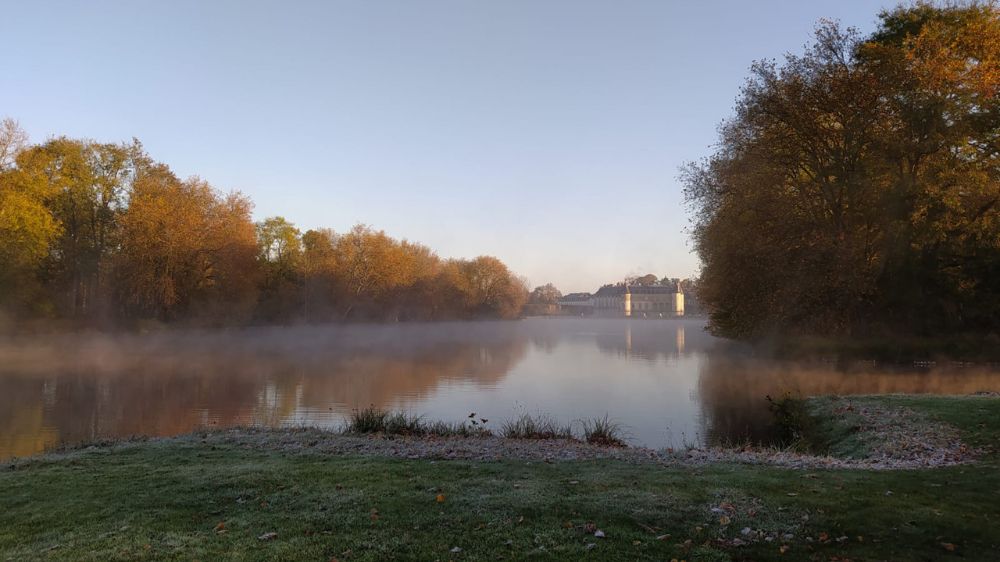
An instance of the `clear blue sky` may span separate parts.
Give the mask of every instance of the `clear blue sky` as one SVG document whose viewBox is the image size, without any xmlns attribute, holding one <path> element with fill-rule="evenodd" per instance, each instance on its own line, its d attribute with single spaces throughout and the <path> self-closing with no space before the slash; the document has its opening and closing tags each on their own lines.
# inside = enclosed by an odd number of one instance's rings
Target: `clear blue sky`
<svg viewBox="0 0 1000 562">
<path fill-rule="evenodd" d="M 680 164 L 708 155 L 719 122 L 729 114 L 751 61 L 801 51 L 819 18 L 832 18 L 870 32 L 880 9 L 895 2 L 851 0 L 683 1 L 482 0 L 230 1 L 1 1 L 3 48 L 0 52 L 0 115 L 17 118 L 36 142 L 60 134 L 113 142 L 139 137 L 153 157 L 170 165 L 180 176 L 199 175 L 222 190 L 239 189 L 254 198 L 257 218 L 281 214 L 304 229 L 323 226 L 342 231 L 359 221 L 432 247 L 443 257 L 498 256 L 536 285 L 552 281 L 565 292 L 587 290 L 629 274 L 692 276 L 699 267 L 685 232 L 688 222 L 676 173 Z"/>
</svg>

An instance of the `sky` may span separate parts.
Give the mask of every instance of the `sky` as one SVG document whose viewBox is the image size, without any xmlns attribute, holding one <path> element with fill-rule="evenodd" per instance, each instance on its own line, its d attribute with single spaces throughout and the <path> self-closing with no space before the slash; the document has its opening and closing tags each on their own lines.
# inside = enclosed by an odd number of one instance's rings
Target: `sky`
<svg viewBox="0 0 1000 562">
<path fill-rule="evenodd" d="M 181 177 L 198 175 L 222 191 L 240 190 L 255 200 L 255 220 L 280 214 L 303 230 L 325 226 L 341 232 L 360 222 L 432 248 L 443 257 L 498 256 L 533 286 L 551 282 L 564 292 L 588 291 L 630 275 L 695 276 L 700 268 L 688 234 L 690 223 L 678 175 L 680 165 L 710 155 L 719 123 L 729 115 L 752 62 L 800 52 L 822 17 L 868 32 L 875 28 L 878 12 L 896 2 L 848 0 L 669 1 L 591 0 L 115 1 L 0 0 L 0 117 L 16 118 L 36 143 L 58 135 L 112 142 L 139 138 L 152 157 L 167 164 Z"/>
</svg>

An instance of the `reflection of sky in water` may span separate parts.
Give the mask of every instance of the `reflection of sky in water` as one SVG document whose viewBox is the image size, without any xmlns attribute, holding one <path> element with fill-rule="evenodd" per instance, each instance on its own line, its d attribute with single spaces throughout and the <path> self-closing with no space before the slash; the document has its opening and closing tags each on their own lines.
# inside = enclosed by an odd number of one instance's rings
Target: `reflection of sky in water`
<svg viewBox="0 0 1000 562">
<path fill-rule="evenodd" d="M 825 363 L 791 364 L 742 358 L 728 346 L 706 334 L 699 320 L 562 319 L 497 322 L 274 328 L 212 333 L 170 332 L 154 335 L 71 335 L 0 342 L 0 457 L 36 453 L 59 443 L 131 435 L 173 435 L 204 427 L 241 425 L 337 427 L 351 409 L 371 405 L 405 409 L 431 420 L 462 421 L 472 412 L 489 419 L 491 428 L 520 413 L 545 414 L 564 424 L 607 415 L 626 427 L 634 443 L 660 447 L 709 442 L 767 439 L 770 420 L 764 395 L 863 394 L 897 392 L 966 394 L 982 390 L 1000 390 L 1000 371 L 981 369 L 918 371 L 911 369 L 846 371 Z"/>
<path fill-rule="evenodd" d="M 409 403 L 403 400 L 395 405 L 421 411 L 433 412 L 450 419 L 460 419 L 472 411 L 496 421 L 520 412 L 547 414 L 564 423 L 607 415 L 626 426 L 634 440 L 645 444 L 665 445 L 675 437 L 694 438 L 699 407 L 694 396 L 699 360 L 697 354 L 673 359 L 660 357 L 648 359 L 624 354 L 612 355 L 598 349 L 592 341 L 568 338 L 549 351 L 532 345 L 523 360 L 514 367 L 503 380 L 484 388 L 467 383 L 447 383 L 429 396 Z"/>
</svg>

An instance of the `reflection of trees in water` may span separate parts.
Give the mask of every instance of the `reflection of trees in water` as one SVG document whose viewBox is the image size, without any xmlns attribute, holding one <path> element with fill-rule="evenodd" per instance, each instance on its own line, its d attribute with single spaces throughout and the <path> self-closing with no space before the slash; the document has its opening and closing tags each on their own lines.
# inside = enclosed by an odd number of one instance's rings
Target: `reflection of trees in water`
<svg viewBox="0 0 1000 562">
<path fill-rule="evenodd" d="M 303 409 L 323 410 L 368 405 L 391 406 L 400 397 L 424 397 L 445 381 L 459 381 L 485 385 L 496 384 L 525 355 L 529 340 L 498 323 L 488 329 L 442 330 L 432 334 L 409 328 L 310 329 L 262 330 L 228 334 L 175 334 L 150 337 L 65 336 L 0 348 L 0 456 L 33 454 L 57 442 L 75 442 L 96 437 L 181 434 L 209 424 L 221 426 L 254 423 L 277 425 L 287 422 Z"/>
<path fill-rule="evenodd" d="M 966 395 L 981 391 L 1000 391 L 1000 371 L 984 369 L 937 369 L 933 370 L 852 368 L 839 369 L 831 364 L 808 364 L 708 356 L 702 365 L 698 385 L 702 411 L 702 432 L 710 444 L 738 443 L 743 441 L 768 442 L 773 436 L 766 396 L 779 397 L 787 393 L 793 396 L 888 394 L 947 394 Z"/>
<path fill-rule="evenodd" d="M 454 381 L 490 385 L 498 383 L 511 368 L 525 356 L 528 339 L 517 339 L 478 343 L 460 342 L 435 345 L 428 349 L 386 355 L 370 352 L 364 352 L 313 359 L 306 366 L 300 363 L 286 375 L 271 379 L 278 385 L 282 394 L 286 396 L 299 392 L 301 396 L 298 406 L 313 408 L 327 407 L 332 403 L 344 405 L 349 408 L 371 405 L 390 407 L 399 403 L 400 398 L 417 399 L 428 395 L 441 384 Z"/>
<path fill-rule="evenodd" d="M 10 455 L 17 456 L 25 456 L 45 449 L 56 443 L 56 435 L 50 431 L 46 431 L 46 422 L 44 416 L 43 405 L 46 393 L 46 381 L 34 379 L 14 379 L 0 384 L 0 458 Z"/>
</svg>

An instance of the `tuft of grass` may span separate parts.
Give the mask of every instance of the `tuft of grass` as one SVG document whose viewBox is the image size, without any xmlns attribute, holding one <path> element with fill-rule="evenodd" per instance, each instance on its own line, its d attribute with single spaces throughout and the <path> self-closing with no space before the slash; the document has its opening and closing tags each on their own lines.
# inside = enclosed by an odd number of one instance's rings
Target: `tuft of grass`
<svg viewBox="0 0 1000 562">
<path fill-rule="evenodd" d="M 386 414 L 384 427 L 382 433 L 393 435 L 416 436 L 426 434 L 426 426 L 421 416 L 410 414 L 403 411 L 394 411 Z"/>
<path fill-rule="evenodd" d="M 440 437 L 489 437 L 493 435 L 492 431 L 482 425 L 473 425 L 467 422 L 455 423 L 436 421 L 426 426 L 426 434 L 431 436 Z"/>
<path fill-rule="evenodd" d="M 543 415 L 532 415 L 525 413 L 517 417 L 503 421 L 500 433 L 503 437 L 510 439 L 576 439 L 570 425 L 561 425 L 550 417 Z"/>
<path fill-rule="evenodd" d="M 583 425 L 584 439 L 587 443 L 604 446 L 622 447 L 626 446 L 624 431 L 621 425 L 605 415 L 603 418 L 595 418 L 583 421 Z"/>
<path fill-rule="evenodd" d="M 347 421 L 346 431 L 350 433 L 384 433 L 386 429 L 386 422 L 389 417 L 389 412 L 381 409 L 373 405 L 359 410 L 353 410 Z"/>
<path fill-rule="evenodd" d="M 451 423 L 442 421 L 426 422 L 423 417 L 403 411 L 396 411 L 384 410 L 373 405 L 362 409 L 353 411 L 348 418 L 344 429 L 344 433 L 365 434 L 377 434 L 407 436 L 464 437 L 484 437 L 491 436 L 492 432 L 481 423 L 470 420 L 466 422 Z"/>
</svg>

